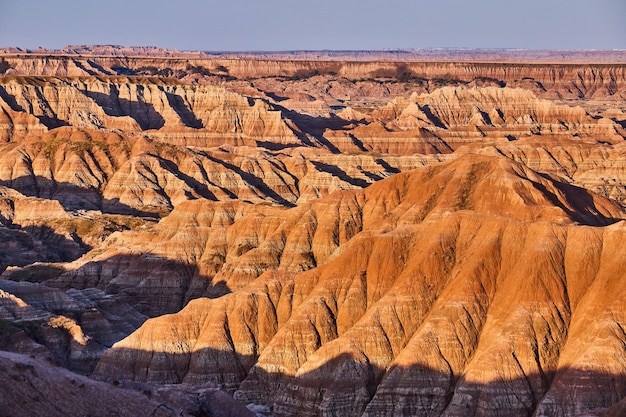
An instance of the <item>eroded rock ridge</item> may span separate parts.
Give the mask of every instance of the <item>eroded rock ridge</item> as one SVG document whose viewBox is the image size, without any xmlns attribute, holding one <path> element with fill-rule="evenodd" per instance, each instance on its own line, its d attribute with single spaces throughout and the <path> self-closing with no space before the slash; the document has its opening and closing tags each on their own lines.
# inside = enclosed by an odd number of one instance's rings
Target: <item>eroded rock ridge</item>
<svg viewBox="0 0 626 417">
<path fill-rule="evenodd" d="M 624 220 L 626 199 L 626 66 L 619 64 L 361 62 L 216 58 L 203 55 L 135 56 L 24 55 L 8 52 L 0 91 L 0 349 L 33 355 L 34 359 L 3 353 L 0 364 L 18 384 L 1 387 L 16 408 L 38 374 L 61 382 L 76 396 L 102 389 L 110 412 L 190 415 L 199 412 L 241 415 L 247 407 L 258 414 L 284 416 L 619 416 L 625 411 L 626 373 Z M 122 411 L 109 397 L 126 396 L 135 408 Z M 110 382 L 96 382 L 75 375 L 57 365 Z M 41 408 L 20 406 L 18 415 L 36 415 Z M 56 402 L 60 393 L 42 390 L 47 402 Z M 75 412 L 93 411 L 81 401 Z"/>
</svg>

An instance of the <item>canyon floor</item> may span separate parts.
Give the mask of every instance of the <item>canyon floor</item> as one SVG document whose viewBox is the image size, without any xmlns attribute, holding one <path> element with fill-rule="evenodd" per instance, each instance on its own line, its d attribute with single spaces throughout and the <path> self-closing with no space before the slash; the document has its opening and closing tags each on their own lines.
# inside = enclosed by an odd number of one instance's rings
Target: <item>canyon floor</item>
<svg viewBox="0 0 626 417">
<path fill-rule="evenodd" d="M 277 56 L 213 56 L 101 47 L 48 51 L 3 50 L 0 59 L 0 378 L 0 416 L 77 415 L 296 416 L 413 416 L 614 417 L 626 415 L 626 97 L 626 66 L 623 54 L 601 55 L 602 62 L 586 62 L 583 55 L 545 62 L 522 55 L 491 62 L 482 54 L 475 60 L 377 60 L 380 55 L 312 58 L 312 53 Z"/>
</svg>

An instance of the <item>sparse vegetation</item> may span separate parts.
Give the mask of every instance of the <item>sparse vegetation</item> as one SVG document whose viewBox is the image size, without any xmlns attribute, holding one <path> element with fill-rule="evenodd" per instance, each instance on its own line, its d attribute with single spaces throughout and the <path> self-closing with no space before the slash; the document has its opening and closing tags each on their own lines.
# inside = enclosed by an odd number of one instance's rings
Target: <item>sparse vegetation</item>
<svg viewBox="0 0 626 417">
<path fill-rule="evenodd" d="M 174 75 L 174 71 L 170 68 L 165 68 L 158 70 L 155 75 L 161 77 L 171 77 Z"/>
<path fill-rule="evenodd" d="M 219 65 L 216 67 L 216 71 L 218 72 L 225 73 L 227 74 L 229 71 L 229 69 L 223 65 Z"/>
<path fill-rule="evenodd" d="M 156 74 L 159 70 L 157 67 L 153 66 L 144 66 L 140 67 L 135 70 L 138 75 L 147 75 L 152 76 Z"/>
<path fill-rule="evenodd" d="M 436 87 L 449 86 L 465 85 L 469 83 L 459 79 L 450 74 L 445 74 L 441 76 L 433 78 L 431 81 Z"/>
<path fill-rule="evenodd" d="M 68 140 L 68 139 L 60 137 L 56 137 L 47 142 L 43 150 L 45 157 L 49 160 L 50 166 L 52 171 L 54 171 L 55 163 L 55 156 L 58 150 L 60 145 Z"/>
<path fill-rule="evenodd" d="M 444 74 L 438 77 L 430 78 L 430 79 L 415 73 L 405 64 L 397 64 L 396 68 L 381 68 L 371 73 L 371 77 L 358 80 L 373 82 L 375 81 L 394 82 L 424 86 L 432 85 L 434 87 L 441 87 L 450 85 L 455 86 L 468 84 L 469 82 L 459 79 L 450 74 Z M 498 80 L 493 79 L 493 82 L 498 82 Z"/>
<path fill-rule="evenodd" d="M 322 65 L 318 67 L 314 68 L 301 68 L 297 70 L 293 75 L 289 76 L 281 77 L 282 79 L 287 80 L 292 80 L 294 81 L 307 79 L 316 76 L 336 76 L 340 68 L 340 64 L 336 63 L 327 63 L 326 65 Z"/>
<path fill-rule="evenodd" d="M 377 158 L 383 156 L 380 152 L 376 151 L 355 151 L 351 152 L 348 152 L 347 155 L 354 156 L 368 156 L 373 158 Z"/>
<path fill-rule="evenodd" d="M 316 76 L 320 75 L 320 72 L 316 69 L 298 69 L 292 76 L 286 78 L 293 80 L 298 80 L 307 79 Z"/>
<path fill-rule="evenodd" d="M 426 218 L 429 213 L 433 210 L 436 205 L 436 204 L 444 189 L 445 188 L 441 187 L 436 192 L 431 195 L 425 203 L 420 213 L 419 220 L 422 221 Z"/>
<path fill-rule="evenodd" d="M 108 143 L 102 140 L 86 140 L 82 141 L 76 141 L 71 143 L 70 148 L 73 152 L 79 153 L 90 152 L 97 148 L 105 152 L 105 154 L 109 155 L 109 147 Z"/>
<path fill-rule="evenodd" d="M 137 71 L 130 68 L 119 66 L 112 66 L 111 69 L 116 72 L 117 75 L 123 75 L 132 76 L 137 74 Z"/>
<path fill-rule="evenodd" d="M 320 395 L 300 396 L 296 390 L 312 388 L 304 368 L 292 362 L 304 348 L 319 345 L 325 399 L 347 398 L 361 411 L 370 397 L 348 398 L 351 372 L 381 353 L 391 361 L 414 357 L 414 349 L 427 344 L 436 360 L 442 340 L 449 354 L 470 358 L 458 375 L 486 368 L 486 389 L 505 392 L 520 365 L 544 361 L 548 377 L 558 372 L 559 354 L 585 323 L 560 319 L 564 295 L 593 298 L 596 311 L 614 311 L 622 300 L 612 296 L 601 304 L 605 288 L 620 288 L 620 274 L 604 274 L 602 285 L 592 285 L 595 271 L 618 271 L 623 265 L 619 224 L 611 228 L 610 242 L 600 226 L 623 221 L 624 179 L 608 168 L 620 166 L 625 104 L 611 100 L 595 101 L 625 93 L 620 84 L 588 84 L 583 110 L 561 106 L 575 101 L 578 93 L 563 74 L 549 70 L 499 71 L 490 66 L 385 62 L 345 64 L 300 61 L 266 66 L 213 58 L 106 59 L 143 68 L 149 76 L 32 77 L 51 86 L 42 90 L 26 78 L 24 91 L 6 89 L 16 99 L 5 109 L 15 125 L 26 123 L 24 140 L 16 127 L 11 133 L 20 147 L 5 152 L 1 199 L 0 258 L 3 277 L 24 282 L 5 285 L 5 313 L 0 321 L 0 344 L 89 374 L 98 360 L 97 387 L 76 376 L 58 397 L 24 388 L 24 405 L 40 400 L 47 406 L 62 396 L 96 394 L 103 398 L 116 384 L 139 399 L 167 414 L 167 394 L 182 404 L 184 395 L 207 404 L 228 399 L 210 387 L 173 386 L 168 383 L 200 380 L 203 375 L 231 375 L 231 362 L 212 364 L 203 359 L 235 357 L 244 345 L 242 379 L 257 362 L 263 344 L 288 346 L 271 359 L 281 369 L 292 369 L 304 378 L 289 378 L 297 395 L 280 401 L 284 409 L 315 409 Z M 419 380 L 424 361 L 406 361 L 405 383 L 390 404 L 429 403 L 443 410 L 450 401 L 448 393 L 464 385 L 448 376 Z M 373 366 L 359 374 L 355 383 L 372 393 L 396 389 L 391 368 Z M 500 78 L 514 86 L 525 73 L 552 79 L 544 96 L 493 88 Z M 594 265 L 582 282 L 575 282 L 582 259 L 566 266 L 567 237 L 576 237 L 574 251 L 592 254 Z M 76 125 L 45 129 L 35 122 L 46 98 L 51 114 Z M 490 306 L 508 306 L 513 299 L 523 299 L 540 321 Z M 197 340 L 232 341 L 216 350 L 197 350 L 197 364 L 189 361 Z M 65 115 L 80 111 L 100 115 L 111 113 L 96 127 Z M 273 396 L 277 374 L 259 373 L 262 395 Z M 275 74 L 253 82 L 224 83 L 230 73 L 242 77 Z M 243 121 L 263 127 L 248 135 L 230 129 Z M 526 396 L 531 404 L 551 387 L 548 381 Z M 526 333 L 540 348 L 511 350 L 508 341 L 524 347 Z M 476 88 L 433 92 L 436 87 L 469 83 Z M 602 358 L 620 357 L 622 344 L 598 354 Z M 331 339 L 350 348 L 343 352 L 324 350 Z M 599 376 L 606 384 L 610 392 L 622 375 Z M 607 168 L 584 180 L 585 169 L 601 166 Z M 104 349 L 131 332 L 120 349 Z M 549 152 L 555 161 L 545 166 L 536 160 Z M 306 331 L 304 335 L 283 332 L 294 324 Z M 43 377 L 55 374 L 29 359 Z M 2 360 L 0 370 L 15 371 L 13 362 Z M 615 319 L 598 332 L 614 334 Z M 561 175 L 574 169 L 581 174 L 566 181 Z M 506 315 L 485 327 L 485 317 Z M 224 378 L 223 389 L 233 389 L 232 379 Z M 574 166 L 582 151 L 588 162 Z M 158 385 L 140 381 L 151 374 Z M 590 192 L 599 188 L 611 201 Z M 504 143 L 520 135 L 520 145 Z M 581 307 L 579 316 L 595 318 Z M 18 77 L 5 75 L 6 86 Z M 276 74 L 293 75 L 291 82 Z M 431 306 L 444 306 L 430 315 Z"/>
<path fill-rule="evenodd" d="M 168 78 L 181 78 L 187 75 L 187 72 L 178 70 L 176 71 L 169 67 L 161 68 L 154 66 L 143 66 L 135 69 L 135 75 L 144 76 L 154 76 Z"/>
<path fill-rule="evenodd" d="M 458 210 L 468 210 L 472 209 L 471 197 L 476 184 L 477 177 L 476 172 L 479 167 L 471 170 L 464 180 L 459 186 L 459 191 L 457 199 L 454 204 L 454 208 Z"/>
<path fill-rule="evenodd" d="M 505 87 L 506 83 L 502 81 L 495 78 L 483 76 L 479 76 L 474 79 L 474 81 L 475 81 L 486 84 L 495 84 L 501 87 Z"/>
<path fill-rule="evenodd" d="M 74 238 L 84 244 L 91 245 L 95 242 L 100 241 L 116 231 L 130 230 L 146 224 L 146 220 L 138 217 L 119 215 L 101 215 L 92 219 L 78 217 L 67 219 L 59 219 L 51 221 L 49 224 L 58 230 L 62 230 L 67 233 L 74 236 Z"/>
<path fill-rule="evenodd" d="M 211 73 L 209 69 L 203 66 L 199 66 L 187 65 L 186 70 L 188 73 L 195 74 L 199 74 L 205 76 L 211 76 L 215 74 Z"/>
<path fill-rule="evenodd" d="M 388 79 L 393 82 L 407 83 L 411 83 L 420 85 L 424 85 L 428 83 L 428 79 L 417 75 L 405 64 L 398 64 L 393 68 L 381 68 L 371 73 L 370 81 L 374 81 L 376 79 Z"/>
<path fill-rule="evenodd" d="M 158 154 L 158 155 L 176 160 L 180 159 L 180 157 L 185 153 L 182 149 L 174 145 L 167 143 L 158 141 L 154 141 L 153 144 Z"/>
</svg>

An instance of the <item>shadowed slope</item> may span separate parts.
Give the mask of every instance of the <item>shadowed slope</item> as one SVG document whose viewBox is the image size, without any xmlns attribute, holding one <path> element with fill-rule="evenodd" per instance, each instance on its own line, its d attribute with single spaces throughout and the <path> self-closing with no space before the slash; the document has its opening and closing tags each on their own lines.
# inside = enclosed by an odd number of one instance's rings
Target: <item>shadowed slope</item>
<svg viewBox="0 0 626 417">
<path fill-rule="evenodd" d="M 75 416 L 89 415 L 96 416 L 116 416 L 193 417 L 210 415 L 227 417 L 234 416 L 255 416 L 244 407 L 236 403 L 226 394 L 210 384 L 194 387 L 154 387 L 147 384 L 137 384 L 123 387 L 116 383 L 112 384 L 100 382 L 72 373 L 53 364 L 38 360 L 22 355 L 0 352 L 0 372 L 2 376 L 0 383 L 0 417 Z"/>
</svg>

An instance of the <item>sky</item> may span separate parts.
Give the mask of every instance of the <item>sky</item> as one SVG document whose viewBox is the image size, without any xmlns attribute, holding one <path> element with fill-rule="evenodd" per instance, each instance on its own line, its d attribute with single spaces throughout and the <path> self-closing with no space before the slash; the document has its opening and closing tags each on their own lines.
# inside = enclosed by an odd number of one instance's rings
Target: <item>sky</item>
<svg viewBox="0 0 626 417">
<path fill-rule="evenodd" d="M 84 0 L 0 0 L 0 47 L 14 46 L 32 49 L 39 47 L 58 49 L 66 45 L 109 44 L 128 46 L 153 46 L 182 50 L 227 51 L 347 50 L 363 50 L 448 47 L 453 48 L 590 49 L 626 49 L 626 0 L 428 0 L 247 0 L 108 0 L 103 2 Z"/>
</svg>

